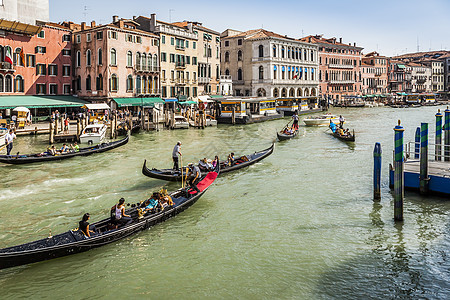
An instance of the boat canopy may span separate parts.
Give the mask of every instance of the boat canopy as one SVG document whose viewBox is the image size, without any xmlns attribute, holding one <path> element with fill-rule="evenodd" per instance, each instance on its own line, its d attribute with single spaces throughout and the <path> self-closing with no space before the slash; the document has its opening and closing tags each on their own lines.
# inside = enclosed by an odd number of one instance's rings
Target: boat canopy
<svg viewBox="0 0 450 300">
<path fill-rule="evenodd" d="M 83 108 L 86 108 L 90 110 L 108 110 L 111 108 L 105 103 L 98 103 L 94 104 L 90 103 L 84 105 Z"/>
</svg>

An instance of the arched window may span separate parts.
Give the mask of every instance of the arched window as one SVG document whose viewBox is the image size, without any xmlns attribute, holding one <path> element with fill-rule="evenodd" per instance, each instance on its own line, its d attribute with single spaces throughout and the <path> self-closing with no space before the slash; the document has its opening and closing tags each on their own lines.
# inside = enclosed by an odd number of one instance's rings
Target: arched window
<svg viewBox="0 0 450 300">
<path fill-rule="evenodd" d="M 297 91 L 297 97 L 301 97 L 302 96 L 302 92 L 301 88 L 298 88 Z"/>
<path fill-rule="evenodd" d="M 237 74 L 238 80 L 243 80 L 243 75 L 242 77 L 243 73 L 242 75 L 242 70 L 243 69 L 239 68 Z"/>
<path fill-rule="evenodd" d="M 80 67 L 81 65 L 81 52 L 79 51 L 77 51 L 76 56 L 76 67 Z"/>
<path fill-rule="evenodd" d="M 315 52 L 311 51 L 311 61 L 314 61 L 314 53 Z"/>
<path fill-rule="evenodd" d="M 143 94 L 147 94 L 148 93 L 147 84 L 147 77 L 145 76 L 143 76 L 142 81 L 142 92 Z"/>
<path fill-rule="evenodd" d="M 274 46 L 273 49 L 273 57 L 276 57 L 276 46 Z"/>
<path fill-rule="evenodd" d="M 220 69 L 219 65 L 216 65 L 216 80 L 218 80 L 220 76 Z"/>
<path fill-rule="evenodd" d="M 277 67 L 278 66 L 274 65 L 273 74 L 273 79 L 277 79 Z"/>
<path fill-rule="evenodd" d="M 230 58 L 229 56 L 229 52 L 227 52 L 229 51 L 225 52 L 225 62 L 229 62 Z"/>
<path fill-rule="evenodd" d="M 116 50 L 113 47 L 110 52 L 110 63 L 112 66 L 116 66 L 117 64 Z"/>
<path fill-rule="evenodd" d="M 12 92 L 12 76 L 10 75 L 6 75 L 5 80 L 5 92 Z"/>
<path fill-rule="evenodd" d="M 100 47 L 98 50 L 98 54 L 97 63 L 98 65 L 102 65 L 103 64 L 102 60 L 103 61 L 102 53 L 102 49 Z"/>
<path fill-rule="evenodd" d="M 141 55 L 138 51 L 136 54 L 136 62 L 135 62 L 137 69 L 141 69 Z"/>
<path fill-rule="evenodd" d="M 132 57 L 132 53 L 133 52 L 129 51 L 127 53 L 127 67 L 132 67 L 133 62 Z"/>
<path fill-rule="evenodd" d="M 88 49 L 86 52 L 86 64 L 87 66 L 91 66 L 91 50 Z"/>
<path fill-rule="evenodd" d="M 283 88 L 281 92 L 281 96 L 282 98 L 286 98 L 287 96 L 287 92 L 286 88 Z"/>
<path fill-rule="evenodd" d="M 152 66 L 152 54 L 149 53 L 148 56 L 148 66 L 150 70 Z"/>
<path fill-rule="evenodd" d="M 263 88 L 259 88 L 257 91 L 257 96 L 260 97 L 266 97 L 266 90 Z"/>
<path fill-rule="evenodd" d="M 291 88 L 289 92 L 289 97 L 295 97 L 295 92 L 294 88 Z"/>
<path fill-rule="evenodd" d="M 263 66 L 260 66 L 259 69 L 259 78 L 260 80 L 264 79 L 264 70 Z"/>
<path fill-rule="evenodd" d="M 91 77 L 89 74 L 86 78 L 86 90 L 89 91 L 91 90 Z"/>
<path fill-rule="evenodd" d="M 237 54 L 237 57 L 238 61 L 242 61 L 242 52 L 240 49 Z"/>
<path fill-rule="evenodd" d="M 147 58 L 145 53 L 142 53 L 142 61 L 141 59 L 142 63 L 142 66 L 145 71 L 146 67 L 145 69 L 147 62 Z"/>
<path fill-rule="evenodd" d="M 140 94 L 142 93 L 141 90 L 141 76 L 137 76 L 136 81 L 136 94 Z"/>
<path fill-rule="evenodd" d="M 127 80 L 126 88 L 127 92 L 132 92 L 133 90 L 133 79 L 132 75 L 128 75 Z"/>
<path fill-rule="evenodd" d="M 230 73 L 229 69 L 226 69 L 225 71 L 225 75 L 230 75 Z"/>
<path fill-rule="evenodd" d="M 20 56 L 21 48 L 16 48 L 15 50 L 13 59 L 14 65 L 19 66 L 23 66 L 22 58 Z"/>
<path fill-rule="evenodd" d="M 259 45 L 259 57 L 264 57 L 264 46 L 263 45 Z"/>
<path fill-rule="evenodd" d="M 110 81 L 110 91 L 115 92 L 119 91 L 118 90 L 118 78 L 116 74 L 112 74 Z"/>
<path fill-rule="evenodd" d="M 98 74 L 100 75 L 96 78 L 96 90 L 98 91 L 102 91 L 103 89 L 103 81 L 102 74 Z"/>
<path fill-rule="evenodd" d="M 154 54 L 153 57 L 153 67 L 158 67 L 158 59 L 157 54 Z"/>
<path fill-rule="evenodd" d="M 281 58 L 285 58 L 285 49 L 283 46 L 281 49 Z"/>
<path fill-rule="evenodd" d="M 273 91 L 273 97 L 277 98 L 278 96 L 279 98 L 279 93 L 278 88 L 275 88 Z"/>
<path fill-rule="evenodd" d="M 4 79 L 3 75 L 0 74 L 0 92 L 4 92 Z"/>
<path fill-rule="evenodd" d="M 24 92 L 24 81 L 21 75 L 17 75 L 15 79 L 15 91 L 18 92 Z"/>
</svg>

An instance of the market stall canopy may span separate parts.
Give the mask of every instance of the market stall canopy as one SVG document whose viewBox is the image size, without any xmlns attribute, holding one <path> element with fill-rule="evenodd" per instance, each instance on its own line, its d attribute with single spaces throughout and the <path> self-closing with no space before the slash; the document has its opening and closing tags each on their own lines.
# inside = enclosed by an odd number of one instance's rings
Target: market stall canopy
<svg viewBox="0 0 450 300">
<path fill-rule="evenodd" d="M 184 102 L 179 102 L 180 105 L 188 105 L 197 104 L 197 102 L 193 101 L 182 101 Z"/>
<path fill-rule="evenodd" d="M 149 98 L 115 98 L 113 99 L 117 104 L 119 108 L 122 107 L 136 106 L 140 106 L 149 108 L 153 108 L 154 107 L 156 103 L 165 103 L 163 102 L 165 101 L 158 97 L 153 97 Z"/>
<path fill-rule="evenodd" d="M 174 98 L 167 98 L 163 100 L 167 103 L 172 102 L 178 102 L 178 99 Z"/>
<path fill-rule="evenodd" d="M 71 96 L 0 96 L 0 109 L 13 109 L 17 107 L 36 108 L 49 108 L 72 107 L 81 107 L 89 102 L 87 102 L 79 99 L 79 98 Z"/>
<path fill-rule="evenodd" d="M 83 108 L 86 108 L 90 110 L 108 110 L 111 108 L 105 103 L 98 103 L 94 104 L 88 103 L 84 105 Z"/>
<path fill-rule="evenodd" d="M 29 112 L 30 110 L 28 108 L 24 107 L 17 107 L 13 109 L 13 111 L 20 112 Z"/>
</svg>

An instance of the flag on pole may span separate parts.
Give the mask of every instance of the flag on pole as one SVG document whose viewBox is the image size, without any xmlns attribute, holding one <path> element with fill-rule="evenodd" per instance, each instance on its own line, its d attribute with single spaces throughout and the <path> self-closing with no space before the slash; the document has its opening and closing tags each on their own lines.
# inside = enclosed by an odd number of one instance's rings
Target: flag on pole
<svg viewBox="0 0 450 300">
<path fill-rule="evenodd" d="M 19 54 L 21 59 L 22 65 L 23 66 L 25 66 L 25 55 L 23 49 L 24 48 L 22 48 Z"/>
<path fill-rule="evenodd" d="M 13 64 L 11 49 L 10 47 L 6 47 L 5 62 L 10 62 L 8 63 Z"/>
</svg>

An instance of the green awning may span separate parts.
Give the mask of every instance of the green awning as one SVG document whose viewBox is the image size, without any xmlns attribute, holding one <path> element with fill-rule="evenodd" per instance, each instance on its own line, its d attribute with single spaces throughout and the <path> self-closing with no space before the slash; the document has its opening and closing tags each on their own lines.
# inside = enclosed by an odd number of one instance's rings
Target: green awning
<svg viewBox="0 0 450 300">
<path fill-rule="evenodd" d="M 155 102 L 156 103 L 165 103 L 163 102 L 165 101 L 158 97 L 144 98 L 115 98 L 113 99 L 117 104 L 120 109 L 120 107 L 137 106 L 154 107 Z"/>
<path fill-rule="evenodd" d="M 224 96 L 222 95 L 211 95 L 208 97 L 213 98 L 224 98 Z"/>
<path fill-rule="evenodd" d="M 179 102 L 180 105 L 186 105 L 197 104 L 197 102 L 193 101 L 185 101 L 183 102 Z"/>
<path fill-rule="evenodd" d="M 405 65 L 401 64 L 399 64 L 398 67 L 399 68 L 403 69 L 406 68 Z"/>
<path fill-rule="evenodd" d="M 70 96 L 0 96 L 0 109 L 11 109 L 22 106 L 29 108 L 36 108 L 71 107 L 81 107 L 90 102 L 87 102 L 76 97 Z"/>
</svg>

